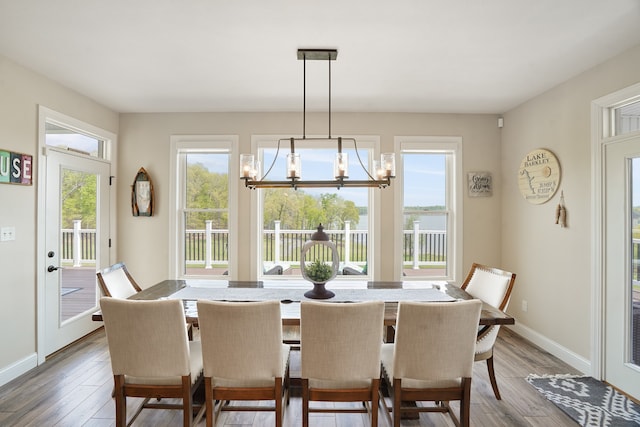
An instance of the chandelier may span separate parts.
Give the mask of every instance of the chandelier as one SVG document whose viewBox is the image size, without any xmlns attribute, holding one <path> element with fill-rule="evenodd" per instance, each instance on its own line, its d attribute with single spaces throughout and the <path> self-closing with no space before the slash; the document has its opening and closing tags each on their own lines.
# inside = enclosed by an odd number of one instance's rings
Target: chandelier
<svg viewBox="0 0 640 427">
<path fill-rule="evenodd" d="M 250 189 L 263 188 L 289 188 L 334 187 L 339 189 L 343 187 L 370 187 L 387 188 L 391 183 L 391 178 L 395 178 L 395 153 L 385 153 L 381 154 L 380 160 L 373 160 L 372 173 L 363 163 L 359 154 L 356 139 L 347 137 L 332 137 L 331 132 L 331 62 L 337 58 L 337 49 L 297 49 L 297 59 L 303 61 L 303 137 L 282 138 L 278 140 L 277 151 L 271 164 L 264 176 L 260 177 L 260 161 L 252 154 L 240 154 L 240 178 L 245 181 L 245 186 Z M 306 60 L 324 60 L 328 61 L 329 111 L 328 137 L 306 137 Z M 295 143 L 304 141 L 324 141 L 335 144 L 337 148 L 333 168 L 333 180 L 302 180 L 300 154 L 295 151 Z M 273 167 L 280 151 L 280 144 L 288 141 L 291 147 L 286 160 L 286 174 L 284 180 L 266 180 Z M 359 163 L 368 178 L 363 180 L 349 180 L 348 161 L 348 153 L 343 151 L 343 144 L 345 143 L 352 143 Z"/>
</svg>

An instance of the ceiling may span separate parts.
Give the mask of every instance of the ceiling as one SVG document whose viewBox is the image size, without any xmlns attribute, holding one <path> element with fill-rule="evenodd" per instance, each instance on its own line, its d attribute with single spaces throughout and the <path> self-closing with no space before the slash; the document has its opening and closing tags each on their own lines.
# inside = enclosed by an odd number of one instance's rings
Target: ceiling
<svg viewBox="0 0 640 427">
<path fill-rule="evenodd" d="M 0 54 L 44 75 L 119 112 L 302 111 L 303 65 L 296 57 L 297 48 L 338 48 L 337 60 L 331 62 L 332 111 L 389 112 L 502 113 L 568 79 L 640 43 L 640 0 L 627 0 L 261 0 L 0 0 Z M 328 104 L 328 67 L 326 61 L 307 61 L 307 111 L 326 111 Z"/>
</svg>

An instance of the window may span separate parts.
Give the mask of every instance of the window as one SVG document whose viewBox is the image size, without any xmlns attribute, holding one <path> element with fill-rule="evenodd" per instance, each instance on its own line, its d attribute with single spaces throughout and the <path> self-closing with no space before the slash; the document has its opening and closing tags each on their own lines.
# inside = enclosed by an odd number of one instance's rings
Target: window
<svg viewBox="0 0 640 427">
<path fill-rule="evenodd" d="M 70 126 L 57 123 L 49 119 L 45 124 L 45 142 L 46 146 L 66 150 L 72 152 L 100 158 L 107 158 L 106 151 L 106 144 L 104 140 L 99 137 L 94 136 L 80 130 L 75 130 Z"/>
<path fill-rule="evenodd" d="M 237 187 L 234 173 L 235 157 L 231 148 L 236 144 L 237 138 L 231 137 L 172 137 L 172 174 L 176 188 L 171 192 L 175 200 L 176 209 L 172 216 L 172 222 L 175 226 L 176 233 L 171 242 L 174 272 L 173 277 L 219 277 L 232 278 L 236 277 L 235 264 L 236 231 L 235 208 Z"/>
<path fill-rule="evenodd" d="M 615 107 L 611 109 L 613 116 L 614 129 L 613 130 L 613 135 L 621 135 L 640 130 L 640 100 L 636 100 L 635 102 L 627 103 L 623 105 Z"/>
<path fill-rule="evenodd" d="M 401 153 L 401 163 L 398 174 L 402 179 L 401 190 L 396 190 L 401 200 L 396 203 L 399 232 L 396 244 L 399 267 L 403 281 L 415 278 L 426 279 L 455 280 L 457 261 L 461 247 L 459 240 L 461 236 L 461 222 L 456 210 L 461 206 L 458 199 L 461 193 L 458 180 L 453 179 L 460 174 L 460 138 L 397 137 L 396 142 L 396 151 Z"/>
<path fill-rule="evenodd" d="M 381 191 L 368 188 L 306 188 L 302 189 L 259 189 L 259 217 L 257 231 L 259 245 L 256 249 L 258 256 L 257 277 L 264 279 L 300 279 L 300 253 L 303 245 L 320 224 L 336 245 L 340 256 L 340 273 L 343 279 L 361 279 L 369 277 L 371 269 L 372 240 L 368 234 L 372 224 L 371 207 L 373 191 Z M 333 164 L 337 146 L 328 148 L 326 142 L 310 140 L 296 146 L 296 153 L 300 154 L 302 166 L 301 177 L 305 180 L 320 180 L 333 179 Z M 281 148 L 278 154 L 277 137 L 269 136 L 255 136 L 253 144 L 263 167 L 262 175 L 268 172 L 267 180 L 285 180 L 286 152 Z M 378 141 L 377 137 L 357 137 L 359 160 L 353 146 L 345 142 L 342 150 L 349 155 L 349 179 L 368 179 L 359 161 L 370 170 L 369 164 Z"/>
</svg>

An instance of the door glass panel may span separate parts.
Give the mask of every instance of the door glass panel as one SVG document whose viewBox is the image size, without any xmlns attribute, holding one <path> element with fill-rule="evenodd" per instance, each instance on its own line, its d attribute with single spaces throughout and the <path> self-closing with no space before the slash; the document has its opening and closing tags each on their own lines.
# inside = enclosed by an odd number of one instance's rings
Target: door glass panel
<svg viewBox="0 0 640 427">
<path fill-rule="evenodd" d="M 60 249 L 62 269 L 60 288 L 60 319 L 61 323 L 87 311 L 96 306 L 96 224 L 97 202 L 97 175 L 91 173 L 62 168 L 60 197 L 61 203 L 61 232 Z"/>
<path fill-rule="evenodd" d="M 632 224 L 632 272 L 631 301 L 632 305 L 631 310 L 631 324 L 629 329 L 631 333 L 630 341 L 631 353 L 631 362 L 636 365 L 640 365 L 640 158 L 634 158 L 632 161 L 632 210 L 631 214 Z"/>
</svg>

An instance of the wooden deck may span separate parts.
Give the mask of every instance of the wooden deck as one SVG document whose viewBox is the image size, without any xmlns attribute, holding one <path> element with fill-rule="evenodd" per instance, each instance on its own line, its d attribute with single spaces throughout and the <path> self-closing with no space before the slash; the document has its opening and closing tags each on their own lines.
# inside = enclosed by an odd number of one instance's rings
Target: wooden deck
<svg viewBox="0 0 640 427">
<path fill-rule="evenodd" d="M 99 331 L 59 353 L 40 366 L 0 388 L 0 426 L 113 426 L 115 422 L 115 410 L 111 393 L 113 385 L 108 351 L 103 330 Z M 574 369 L 506 329 L 502 327 L 495 351 L 497 376 L 503 399 L 496 402 L 489 382 L 484 362 L 475 363 L 472 390 L 471 425 L 478 427 L 552 426 L 576 426 L 574 422 L 537 392 L 524 379 L 529 374 L 579 374 Z M 364 427 L 369 425 L 365 414 L 311 414 L 310 423 L 311 427 Z M 254 413 L 223 413 L 218 426 L 260 427 L 273 425 L 273 414 Z M 144 410 L 136 422 L 135 426 L 181 426 L 181 416 L 179 411 L 157 410 Z M 403 420 L 402 426 L 425 427 L 454 426 L 449 418 L 441 414 L 421 414 L 418 420 Z M 294 397 L 286 409 L 284 427 L 301 426 L 301 398 Z M 292 370 L 299 372 L 299 352 L 293 352 Z M 139 401 L 129 398 L 129 415 Z M 389 426 L 382 412 L 379 418 L 379 426 Z M 204 426 L 203 420 L 197 426 Z"/>
<path fill-rule="evenodd" d="M 95 267 L 64 267 L 61 273 L 61 286 L 63 295 L 61 297 L 61 317 L 62 321 L 66 320 L 78 314 L 86 311 L 96 306 L 96 295 L 98 292 Z"/>
</svg>

